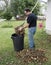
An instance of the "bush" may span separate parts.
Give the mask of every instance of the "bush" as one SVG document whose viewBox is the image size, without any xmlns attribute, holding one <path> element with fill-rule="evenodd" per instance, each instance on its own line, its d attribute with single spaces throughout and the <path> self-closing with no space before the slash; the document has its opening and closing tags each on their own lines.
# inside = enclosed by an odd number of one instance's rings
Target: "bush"
<svg viewBox="0 0 51 65">
<path fill-rule="evenodd" d="M 10 12 L 12 11 L 6 10 L 3 15 L 3 18 L 7 20 L 10 20 L 12 17 L 12 13 Z"/>
</svg>

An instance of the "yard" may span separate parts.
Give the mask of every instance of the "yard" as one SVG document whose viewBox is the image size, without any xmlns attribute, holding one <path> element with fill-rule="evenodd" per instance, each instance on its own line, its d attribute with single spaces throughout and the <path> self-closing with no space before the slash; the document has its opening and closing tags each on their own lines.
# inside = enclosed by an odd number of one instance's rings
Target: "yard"
<svg viewBox="0 0 51 65">
<path fill-rule="evenodd" d="M 13 43 L 11 38 L 11 34 L 14 33 L 14 29 L 17 25 L 20 25 L 21 23 L 24 23 L 22 21 L 11 21 L 8 23 L 8 21 L 0 22 L 0 65 L 20 65 L 18 63 L 19 62 L 19 59 L 17 58 L 13 47 Z M 40 28 L 38 26 L 39 23 L 41 22 L 39 20 L 37 25 L 37 30 L 35 35 L 35 44 L 36 44 L 36 49 L 44 49 L 45 50 L 45 53 L 48 59 L 48 61 L 44 63 L 43 65 L 51 65 L 51 36 L 47 35 L 46 32 L 44 31 L 44 25 L 43 28 Z M 28 48 L 28 36 L 27 36 L 27 32 L 29 32 L 27 31 L 27 28 L 25 32 L 25 43 L 24 43 L 25 45 L 24 44 L 25 48 Z M 4 28 L 5 26 L 9 24 L 9 25 L 12 25 L 12 27 L 9 28 L 9 27 Z M 34 65 L 34 64 L 29 64 L 29 65 Z M 45 22 L 42 23 L 45 24 Z M 21 64 L 20 64 L 21 65 Z"/>
</svg>

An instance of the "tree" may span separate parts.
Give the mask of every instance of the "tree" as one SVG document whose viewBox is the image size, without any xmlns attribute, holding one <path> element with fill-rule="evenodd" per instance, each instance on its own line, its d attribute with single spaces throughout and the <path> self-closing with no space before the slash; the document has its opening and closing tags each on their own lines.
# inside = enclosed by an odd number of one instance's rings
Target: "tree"
<svg viewBox="0 0 51 65">
<path fill-rule="evenodd" d="M 11 10 L 14 16 L 16 16 L 18 14 L 23 14 L 25 8 L 27 8 L 27 7 L 31 9 L 33 8 L 37 1 L 38 0 L 11 0 Z M 37 15 L 39 13 L 40 7 L 40 3 L 38 3 L 37 6 L 33 12 Z"/>
<path fill-rule="evenodd" d="M 8 0 L 2 0 L 5 1 L 6 5 L 7 8 L 8 6 Z"/>
<path fill-rule="evenodd" d="M 0 3 L 0 17 L 2 13 L 4 11 L 6 6 L 5 2 L 1 0 Z"/>
<path fill-rule="evenodd" d="M 0 16 L 1 18 L 5 18 L 5 19 L 9 20 L 13 17 L 12 16 L 10 5 L 10 0 L 1 0 L 2 6 L 2 10 L 0 10 Z"/>
</svg>

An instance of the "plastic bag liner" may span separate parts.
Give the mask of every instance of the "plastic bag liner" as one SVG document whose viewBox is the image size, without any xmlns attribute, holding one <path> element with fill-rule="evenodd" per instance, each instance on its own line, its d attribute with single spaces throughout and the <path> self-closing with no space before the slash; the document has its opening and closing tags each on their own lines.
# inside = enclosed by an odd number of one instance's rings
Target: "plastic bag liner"
<svg viewBox="0 0 51 65">
<path fill-rule="evenodd" d="M 20 35 L 18 35 L 14 33 L 15 34 L 12 34 L 11 38 L 12 38 L 15 51 L 20 51 L 24 49 L 24 34 Z"/>
</svg>

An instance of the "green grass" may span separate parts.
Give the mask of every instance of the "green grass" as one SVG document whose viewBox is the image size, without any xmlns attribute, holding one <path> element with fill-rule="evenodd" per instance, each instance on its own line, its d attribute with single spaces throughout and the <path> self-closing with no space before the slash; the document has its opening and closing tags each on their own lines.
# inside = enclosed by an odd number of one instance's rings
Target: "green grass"
<svg viewBox="0 0 51 65">
<path fill-rule="evenodd" d="M 14 51 L 13 43 L 11 38 L 11 36 L 14 33 L 14 28 L 24 22 L 23 21 L 10 21 L 9 25 L 12 25 L 13 27 L 12 28 L 2 28 L 2 26 L 4 26 L 4 25 L 8 25 L 8 21 L 5 21 L 5 22 L 0 22 L 0 65 L 19 65 L 18 62 L 19 62 L 19 59 L 17 59 L 15 51 Z M 41 48 L 41 49 L 45 49 L 45 53 L 48 59 L 48 61 L 42 65 L 51 65 L 51 36 L 48 35 L 43 31 L 44 30 L 44 27 L 42 29 L 40 29 L 37 27 L 37 31 L 35 35 L 35 44 L 36 44 L 36 49 L 40 49 Z M 25 48 L 28 48 L 28 35 L 27 34 L 28 31 L 27 31 L 27 28 L 25 32 Z M 29 65 L 35 65 L 33 63 Z M 39 24 L 39 21 L 38 21 Z M 44 24 L 44 23 L 43 24 Z M 21 64 L 20 65 L 21 65 Z"/>
</svg>

